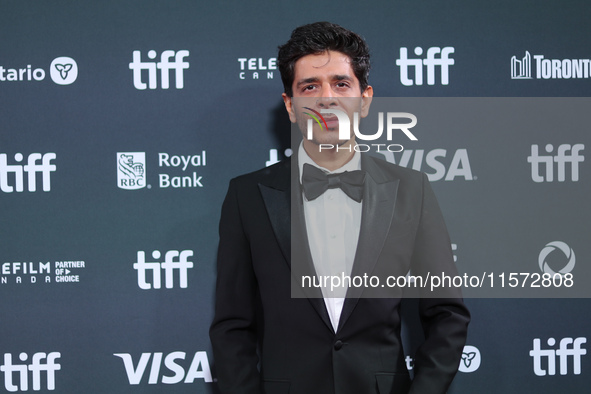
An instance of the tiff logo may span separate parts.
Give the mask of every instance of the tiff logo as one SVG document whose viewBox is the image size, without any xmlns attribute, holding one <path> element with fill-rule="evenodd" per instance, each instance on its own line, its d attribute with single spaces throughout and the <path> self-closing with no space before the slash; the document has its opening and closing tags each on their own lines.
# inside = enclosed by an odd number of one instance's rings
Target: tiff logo
<svg viewBox="0 0 591 394">
<path fill-rule="evenodd" d="M 165 253 L 164 262 L 145 262 L 145 251 L 137 251 L 137 261 L 132 267 L 138 271 L 138 286 L 142 289 L 151 289 L 153 284 L 154 289 L 161 289 L 161 271 L 164 270 L 165 282 L 165 288 L 173 288 L 174 278 L 174 270 L 178 270 L 179 274 L 179 282 L 180 288 L 187 288 L 187 279 L 188 269 L 193 267 L 193 263 L 188 261 L 188 257 L 193 256 L 193 251 L 189 250 L 178 251 L 176 250 L 171 250 Z M 152 252 L 152 258 L 156 260 L 160 260 L 161 256 L 160 251 L 156 250 Z M 148 283 L 146 279 L 146 273 L 149 269 L 152 273 L 152 284 Z M 178 257 L 177 261 L 174 260 Z"/>
<path fill-rule="evenodd" d="M 52 352 L 48 354 L 41 352 L 33 354 L 31 364 L 13 364 L 12 354 L 8 353 L 4 353 L 4 363 L 0 366 L 0 370 L 4 375 L 4 386 L 6 390 L 10 392 L 23 391 L 28 391 L 29 375 L 28 371 L 31 371 L 33 391 L 37 391 L 41 390 L 41 372 L 46 372 L 47 382 L 47 390 L 55 390 L 55 371 L 60 370 L 61 365 L 54 362 L 62 356 L 59 352 Z M 24 352 L 19 355 L 20 361 L 24 362 L 28 360 L 28 355 Z M 17 375 L 18 384 L 15 384 L 14 374 Z"/>
<path fill-rule="evenodd" d="M 9 165 L 7 161 L 7 154 L 0 154 L 0 190 L 8 193 L 13 192 L 16 188 L 16 192 L 21 192 L 25 189 L 23 188 L 24 180 L 24 173 L 27 173 L 28 187 L 28 191 L 33 192 L 37 191 L 37 173 L 42 173 L 42 183 L 43 191 L 50 191 L 50 173 L 56 171 L 56 165 L 50 162 L 56 158 L 56 153 L 48 153 L 44 154 L 38 153 L 31 153 L 28 157 L 26 165 L 14 164 Z M 24 157 L 21 153 L 14 154 L 14 160 L 18 163 L 22 162 Z M 9 174 L 14 174 L 14 185 L 9 184 Z M 37 162 L 41 159 L 41 163 Z"/>
<path fill-rule="evenodd" d="M 181 50 L 175 53 L 173 50 L 166 50 L 162 52 L 159 62 L 142 62 L 141 57 L 141 52 L 138 50 L 133 51 L 133 61 L 129 63 L 129 67 L 133 72 L 133 82 L 136 89 L 141 90 L 157 88 L 157 68 L 160 72 L 161 89 L 169 89 L 169 74 L 170 70 L 175 70 L 175 87 L 182 90 L 184 86 L 184 70 L 189 68 L 189 63 L 182 60 L 190 55 L 188 50 Z M 157 51 L 151 50 L 148 53 L 148 59 L 155 59 L 157 55 Z M 148 70 L 148 84 L 144 83 L 142 70 Z M 170 60 L 174 57 L 174 61 Z"/>
<path fill-rule="evenodd" d="M 556 374 L 556 357 L 559 357 L 560 375 L 566 375 L 568 372 L 568 357 L 572 358 L 573 375 L 581 375 L 581 357 L 588 352 L 580 346 L 586 343 L 586 337 L 572 338 L 562 338 L 558 349 L 541 349 L 540 339 L 536 337 L 533 341 L 533 348 L 529 353 L 533 360 L 534 373 L 538 376 L 551 376 Z M 555 338 L 549 338 L 546 343 L 552 347 L 556 344 Z M 542 358 L 546 358 L 546 370 L 542 365 Z"/>
<path fill-rule="evenodd" d="M 400 58 L 396 60 L 396 65 L 400 67 L 400 79 L 402 84 L 406 86 L 419 85 L 423 85 L 423 70 L 425 65 L 427 72 L 427 85 L 435 85 L 435 70 L 438 65 L 440 68 L 440 79 L 441 85 L 449 85 L 449 67 L 456 62 L 448 56 L 454 52 L 454 47 L 431 47 L 427 49 L 427 55 L 425 59 L 418 58 L 416 59 L 408 59 L 408 52 L 406 47 L 400 47 Z M 414 49 L 415 56 L 421 56 L 424 50 L 419 46 Z M 409 69 L 414 68 L 414 80 L 409 77 Z"/>
<path fill-rule="evenodd" d="M 571 148 L 571 144 L 562 144 L 558 146 L 557 152 L 556 156 L 548 155 L 540 155 L 537 144 L 531 145 L 531 155 L 526 159 L 531 165 L 531 177 L 534 182 L 554 182 L 554 163 L 557 163 L 557 180 L 563 183 L 566 179 L 566 163 L 570 163 L 571 171 L 571 181 L 575 182 L 579 180 L 579 163 L 584 162 L 584 156 L 579 153 L 584 149 L 584 144 L 574 144 Z M 547 144 L 545 148 L 547 153 L 552 153 L 554 149 L 553 144 Z M 545 167 L 545 171 L 540 175 L 540 166 Z"/>
</svg>

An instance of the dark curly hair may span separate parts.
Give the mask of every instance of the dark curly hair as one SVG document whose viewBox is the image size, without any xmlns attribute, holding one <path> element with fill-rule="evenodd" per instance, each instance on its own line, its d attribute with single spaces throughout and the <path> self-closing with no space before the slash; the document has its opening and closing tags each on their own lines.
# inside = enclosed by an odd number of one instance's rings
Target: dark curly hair
<svg viewBox="0 0 591 394">
<path fill-rule="evenodd" d="M 295 62 L 306 55 L 322 53 L 329 50 L 341 52 L 350 58 L 353 71 L 360 83 L 361 93 L 367 88 L 370 65 L 370 59 L 369 50 L 364 39 L 357 34 L 338 25 L 328 22 L 317 22 L 296 28 L 292 33 L 287 43 L 279 47 L 278 60 L 278 66 L 284 87 L 284 91 L 288 96 L 293 97 L 292 89 L 295 71 Z"/>
</svg>

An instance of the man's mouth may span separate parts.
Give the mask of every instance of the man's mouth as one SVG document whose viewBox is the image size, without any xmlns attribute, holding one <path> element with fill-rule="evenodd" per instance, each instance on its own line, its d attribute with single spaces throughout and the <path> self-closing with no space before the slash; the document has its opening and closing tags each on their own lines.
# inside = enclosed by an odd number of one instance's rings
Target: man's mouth
<svg viewBox="0 0 591 394">
<path fill-rule="evenodd" d="M 338 119 L 336 116 L 333 116 L 329 117 L 324 117 L 328 130 L 331 130 L 338 129 L 339 123 Z"/>
</svg>

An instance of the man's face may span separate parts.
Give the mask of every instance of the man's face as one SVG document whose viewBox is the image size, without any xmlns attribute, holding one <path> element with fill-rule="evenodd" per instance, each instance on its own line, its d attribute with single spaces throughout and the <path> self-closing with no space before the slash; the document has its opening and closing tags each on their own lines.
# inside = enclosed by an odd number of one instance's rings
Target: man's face
<svg viewBox="0 0 591 394">
<path fill-rule="evenodd" d="M 289 97 L 284 93 L 283 97 L 285 105 L 292 123 L 297 123 L 304 137 L 305 147 L 307 142 L 307 129 L 308 119 L 312 119 L 311 115 L 322 110 L 337 109 L 348 113 L 353 128 L 353 113 L 358 112 L 362 118 L 366 116 L 373 93 L 373 89 L 370 85 L 362 92 L 357 78 L 354 73 L 348 56 L 340 52 L 328 51 L 321 53 L 304 56 L 295 63 L 293 90 L 293 98 Z M 342 145 L 354 142 L 354 133 L 349 129 L 348 139 L 339 140 L 339 129 L 337 116 L 326 112 L 322 115 L 326 123 L 313 121 L 313 138 L 311 142 L 317 145 L 322 144 Z"/>
</svg>

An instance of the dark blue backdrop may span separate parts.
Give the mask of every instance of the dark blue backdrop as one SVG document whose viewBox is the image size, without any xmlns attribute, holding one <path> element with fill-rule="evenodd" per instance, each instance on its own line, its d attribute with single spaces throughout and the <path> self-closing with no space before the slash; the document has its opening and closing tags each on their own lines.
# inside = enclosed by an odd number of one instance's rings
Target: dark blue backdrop
<svg viewBox="0 0 591 394">
<path fill-rule="evenodd" d="M 408 147 L 407 165 L 435 175 L 432 183 L 446 217 L 458 266 L 467 272 L 474 263 L 493 271 L 510 266 L 542 274 L 539 260 L 558 270 L 575 258 L 574 276 L 589 269 L 589 177 L 585 146 L 590 143 L 585 117 L 591 83 L 589 76 L 591 3 L 584 1 L 428 1 L 250 2 L 146 1 L 0 1 L 0 273 L 0 392 L 39 390 L 66 393 L 215 393 L 215 362 L 211 356 L 208 329 L 212 316 L 218 217 L 229 179 L 284 157 L 290 126 L 281 101 L 282 84 L 275 66 L 276 49 L 299 24 L 330 19 L 364 36 L 372 51 L 371 83 L 378 97 L 470 97 L 482 108 L 480 97 L 577 97 L 578 116 L 544 110 L 536 127 L 496 130 L 493 122 L 504 117 L 500 112 L 473 129 L 458 130 L 448 123 L 424 133 L 417 144 Z M 586 340 L 591 326 L 587 317 L 589 299 L 467 299 L 473 314 L 465 357 L 450 393 L 586 392 L 591 382 Z M 406 333 L 410 358 L 420 329 L 409 305 Z M 449 175 L 456 155 L 467 156 L 472 177 Z M 416 61 L 429 60 L 430 49 L 434 59 L 453 59 L 432 67 L 433 84 L 428 84 L 429 67 Z"/>
</svg>

